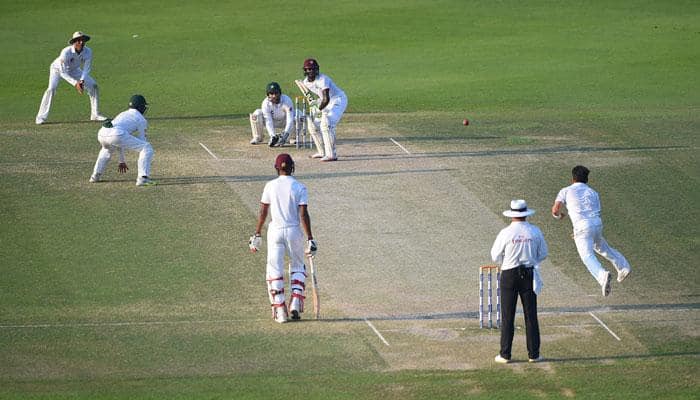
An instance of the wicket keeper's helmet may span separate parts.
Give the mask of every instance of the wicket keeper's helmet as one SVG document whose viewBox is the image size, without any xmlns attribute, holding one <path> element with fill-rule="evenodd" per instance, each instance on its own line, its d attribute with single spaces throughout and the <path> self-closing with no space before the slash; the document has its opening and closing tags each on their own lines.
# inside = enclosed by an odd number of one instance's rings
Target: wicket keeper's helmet
<svg viewBox="0 0 700 400">
<path fill-rule="evenodd" d="M 280 85 L 276 82 L 270 82 L 266 87 L 266 94 L 275 93 L 281 94 L 281 89 Z"/>
<path fill-rule="evenodd" d="M 139 111 L 143 114 L 146 110 L 148 104 L 144 96 L 137 94 L 132 96 L 129 102 L 129 108 L 137 109 Z"/>
<path fill-rule="evenodd" d="M 316 60 L 312 58 L 311 58 L 304 60 L 303 69 L 305 69 L 303 70 L 312 69 L 318 72 L 320 67 Z"/>
</svg>

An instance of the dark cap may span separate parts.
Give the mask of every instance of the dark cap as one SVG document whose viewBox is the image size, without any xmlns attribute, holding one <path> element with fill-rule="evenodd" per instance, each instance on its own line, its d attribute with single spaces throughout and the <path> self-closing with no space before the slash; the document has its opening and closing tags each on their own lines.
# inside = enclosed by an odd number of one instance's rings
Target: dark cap
<svg viewBox="0 0 700 400">
<path fill-rule="evenodd" d="M 270 82 L 266 87 L 266 94 L 275 93 L 280 93 L 281 95 L 281 88 L 278 82 Z"/>
<path fill-rule="evenodd" d="M 289 154 L 285 153 L 280 153 L 277 157 L 274 165 L 275 169 L 282 169 L 286 170 L 294 166 L 294 162 L 292 158 Z"/>
<path fill-rule="evenodd" d="M 314 69 L 318 70 L 319 68 L 319 66 L 316 60 L 312 58 L 311 58 L 304 60 L 303 68 L 306 69 Z"/>
</svg>

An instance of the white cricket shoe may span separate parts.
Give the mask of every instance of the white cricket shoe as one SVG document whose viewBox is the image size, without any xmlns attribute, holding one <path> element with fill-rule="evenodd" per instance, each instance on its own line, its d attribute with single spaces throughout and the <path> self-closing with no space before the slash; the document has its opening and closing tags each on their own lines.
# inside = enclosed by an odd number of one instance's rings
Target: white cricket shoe
<svg viewBox="0 0 700 400">
<path fill-rule="evenodd" d="M 36 125 L 41 125 L 45 123 L 47 121 L 44 119 L 40 118 L 36 118 L 35 121 Z"/>
<path fill-rule="evenodd" d="M 102 174 L 94 174 L 90 177 L 89 182 L 92 183 L 96 183 L 100 181 L 101 175 Z"/>
<path fill-rule="evenodd" d="M 286 306 L 281 306 L 277 307 L 274 307 L 274 320 L 279 323 L 286 323 L 288 320 L 288 318 Z"/>
<path fill-rule="evenodd" d="M 154 186 L 158 183 L 157 182 L 147 177 L 140 177 L 137 179 L 136 186 Z"/>
<path fill-rule="evenodd" d="M 330 162 L 337 161 L 337 157 L 336 157 L 325 156 L 321 158 L 320 161 L 325 162 Z"/>
<path fill-rule="evenodd" d="M 617 282 L 621 282 L 630 274 L 631 270 L 630 268 L 626 268 L 619 271 L 618 270 Z"/>
<path fill-rule="evenodd" d="M 612 277 L 610 273 L 611 272 L 606 271 L 605 274 L 605 280 L 604 278 L 605 283 L 601 286 L 603 296 L 606 297 L 610 295 L 611 291 L 611 283 Z"/>
<path fill-rule="evenodd" d="M 91 121 L 98 121 L 103 122 L 101 121 L 106 121 L 108 118 L 103 115 L 99 114 L 92 116 L 91 117 Z"/>
<path fill-rule="evenodd" d="M 507 364 L 511 362 L 511 360 L 509 359 L 503 358 L 499 353 L 494 359 L 495 362 L 498 363 L 503 364 Z"/>
<path fill-rule="evenodd" d="M 538 357 L 533 359 L 531 358 L 528 359 L 529 364 L 530 363 L 537 363 L 545 361 L 543 360 L 545 359 L 541 356 Z"/>
<path fill-rule="evenodd" d="M 315 159 L 319 159 L 324 157 L 324 154 L 320 153 L 317 153 L 310 156 L 310 158 Z"/>
<path fill-rule="evenodd" d="M 254 138 L 254 140 L 253 138 L 250 142 L 251 145 L 255 145 L 260 143 L 260 141 L 258 141 L 258 140 Z"/>
<path fill-rule="evenodd" d="M 303 304 L 301 299 L 297 297 L 292 297 L 289 308 L 290 308 L 291 318 L 293 320 L 299 320 L 301 319 L 301 315 L 300 315 L 303 311 Z"/>
</svg>

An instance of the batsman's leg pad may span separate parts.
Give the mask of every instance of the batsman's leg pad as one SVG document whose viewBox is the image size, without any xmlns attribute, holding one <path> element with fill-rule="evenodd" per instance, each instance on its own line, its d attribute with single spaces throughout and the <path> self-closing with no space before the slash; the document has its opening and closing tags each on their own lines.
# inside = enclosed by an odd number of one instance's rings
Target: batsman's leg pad
<svg viewBox="0 0 700 400">
<path fill-rule="evenodd" d="M 324 144 L 318 128 L 314 121 L 314 119 L 310 117 L 307 117 L 307 127 L 311 137 L 317 149 L 318 153 L 324 155 Z"/>
<path fill-rule="evenodd" d="M 253 113 L 249 114 L 250 123 L 251 127 L 253 141 L 258 142 L 258 143 L 263 141 L 265 128 L 264 123 L 263 114 L 261 109 L 256 109 Z"/>
<path fill-rule="evenodd" d="M 328 118 L 324 115 L 321 119 L 321 124 L 320 128 L 322 133 L 325 152 L 326 157 L 337 158 L 336 149 L 336 143 L 335 126 L 331 124 Z"/>
<path fill-rule="evenodd" d="M 268 292 L 271 304 L 285 304 L 284 279 L 283 277 L 278 277 L 278 278 L 267 279 Z"/>
</svg>

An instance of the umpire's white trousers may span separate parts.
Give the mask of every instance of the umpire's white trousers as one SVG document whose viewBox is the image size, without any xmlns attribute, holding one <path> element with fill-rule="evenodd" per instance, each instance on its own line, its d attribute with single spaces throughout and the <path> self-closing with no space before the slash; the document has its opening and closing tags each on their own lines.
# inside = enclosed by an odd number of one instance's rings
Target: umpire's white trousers
<svg viewBox="0 0 700 400">
<path fill-rule="evenodd" d="M 595 253 L 599 254 L 612 263 L 615 268 L 618 272 L 623 269 L 629 269 L 630 265 L 624 256 L 618 251 L 610 246 L 602 235 L 603 225 L 595 225 L 585 226 L 574 229 L 574 239 L 580 257 L 591 274 L 597 281 L 601 285 L 605 284 L 605 275 L 606 271 L 596 257 Z"/>
<path fill-rule="evenodd" d="M 98 133 L 98 140 L 102 147 L 100 151 L 94 168 L 93 175 L 98 175 L 103 173 L 114 152 L 122 149 L 135 151 L 139 152 L 138 165 L 138 177 L 150 176 L 151 161 L 154 153 L 152 146 L 146 141 L 127 133 L 121 132 L 118 129 L 102 127 Z"/>
<path fill-rule="evenodd" d="M 46 120 L 48 118 L 54 95 L 61 79 L 60 69 L 56 68 L 52 66 L 50 69 L 49 84 L 43 96 L 38 113 L 36 117 L 37 122 Z M 90 100 L 91 108 L 91 119 L 93 119 L 99 115 L 99 90 L 96 82 L 89 74 L 85 80 L 85 89 Z M 79 69 L 70 76 L 77 81 L 81 79 L 82 70 Z M 67 81 L 72 87 L 73 84 Z"/>
</svg>

